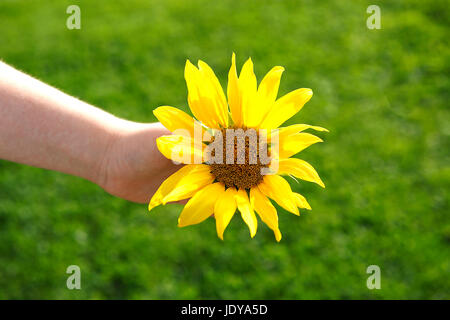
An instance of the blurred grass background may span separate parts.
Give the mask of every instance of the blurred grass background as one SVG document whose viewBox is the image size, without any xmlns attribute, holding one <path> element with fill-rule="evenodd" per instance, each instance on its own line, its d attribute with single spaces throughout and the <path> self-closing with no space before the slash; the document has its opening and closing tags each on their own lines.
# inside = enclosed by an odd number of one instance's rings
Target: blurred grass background
<svg viewBox="0 0 450 320">
<path fill-rule="evenodd" d="M 236 52 L 239 66 L 251 55 L 259 81 L 273 65 L 285 66 L 280 95 L 302 86 L 313 88 L 315 95 L 300 113 L 290 121 L 324 126 L 332 132 L 320 135 L 326 142 L 303 151 L 299 156 L 315 166 L 327 186 L 325 190 L 306 182 L 291 185 L 307 197 L 314 210 L 297 217 L 279 209 L 282 242 L 276 244 L 272 232 L 260 222 L 257 236 L 251 241 L 247 228 L 237 214 L 225 233 L 225 242 L 217 239 L 213 218 L 197 226 L 179 229 L 175 226 L 182 206 L 168 205 L 148 214 L 146 206 L 130 203 L 109 195 L 93 184 L 75 177 L 16 164 L 0 160 L 0 299 L 44 299 L 51 298 L 73 299 L 130 298 L 167 299 L 316 299 L 320 298 L 371 299 L 450 298 L 450 229 L 448 199 L 450 175 L 449 158 L 449 11 L 447 1 L 321 1 L 267 0 L 239 1 L 167 0 L 25 1 L 1 0 L 0 5 L 0 59 L 71 94 L 124 118 L 144 122 L 156 121 L 151 110 L 161 105 L 172 105 L 187 109 L 186 90 L 183 74 L 185 60 L 206 60 L 225 86 L 232 52 Z M 82 290 L 67 290 L 65 269 L 72 264 L 80 265 L 82 273 Z M 367 290 L 365 269 L 373 263 L 381 267 L 381 290 Z M 71 3 L 81 6 L 82 30 L 68 30 L 66 9 Z M 366 29 L 367 8 L 371 3 L 381 6 L 381 30 Z"/>
</svg>

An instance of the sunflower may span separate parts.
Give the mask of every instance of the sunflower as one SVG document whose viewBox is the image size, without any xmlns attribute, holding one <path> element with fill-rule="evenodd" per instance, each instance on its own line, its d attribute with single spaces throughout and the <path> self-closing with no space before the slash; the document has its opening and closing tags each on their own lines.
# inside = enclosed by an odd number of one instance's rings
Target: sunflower
<svg viewBox="0 0 450 320">
<path fill-rule="evenodd" d="M 314 168 L 305 161 L 291 157 L 311 145 L 323 141 L 318 137 L 302 131 L 309 129 L 320 131 L 328 131 L 321 127 L 304 124 L 297 124 L 278 128 L 287 120 L 297 113 L 312 96 L 312 90 L 305 88 L 297 89 L 277 99 L 279 84 L 284 68 L 277 65 L 269 71 L 258 86 L 251 58 L 245 62 L 238 77 L 236 67 L 234 52 L 228 76 L 227 98 L 213 70 L 203 61 L 198 61 L 198 68 L 187 59 L 184 74 L 188 90 L 188 103 L 194 118 L 179 109 L 168 106 L 161 106 L 154 110 L 155 117 L 173 134 L 159 137 L 156 142 L 159 150 L 165 157 L 185 165 L 163 182 L 150 201 L 149 210 L 159 205 L 191 198 L 184 207 L 178 220 L 178 226 L 182 227 L 199 223 L 214 215 L 218 237 L 223 240 L 223 232 L 238 209 L 253 238 L 257 230 L 256 212 L 264 223 L 273 230 L 277 242 L 281 239 L 277 211 L 271 200 L 289 212 L 299 216 L 299 208 L 311 210 L 310 206 L 304 197 L 298 193 L 292 191 L 290 185 L 282 176 L 286 175 L 325 186 Z M 226 162 L 215 160 L 224 158 L 223 154 L 227 155 Z M 243 133 L 244 137 L 236 135 L 235 131 Z M 249 133 L 252 129 L 254 133 L 254 140 Z"/>
</svg>

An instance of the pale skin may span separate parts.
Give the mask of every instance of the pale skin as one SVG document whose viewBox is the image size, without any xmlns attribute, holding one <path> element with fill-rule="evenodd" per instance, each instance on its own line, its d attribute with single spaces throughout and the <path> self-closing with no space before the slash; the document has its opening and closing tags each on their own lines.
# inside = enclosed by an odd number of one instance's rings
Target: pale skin
<svg viewBox="0 0 450 320">
<path fill-rule="evenodd" d="M 156 138 L 171 133 L 159 123 L 137 123 L 118 118 L 102 110 L 68 95 L 9 66 L 0 61 L 0 159 L 6 160 L 65 173 L 86 179 L 98 185 L 112 195 L 134 202 L 147 203 L 162 182 L 180 167 L 160 154 L 156 146 Z"/>
</svg>

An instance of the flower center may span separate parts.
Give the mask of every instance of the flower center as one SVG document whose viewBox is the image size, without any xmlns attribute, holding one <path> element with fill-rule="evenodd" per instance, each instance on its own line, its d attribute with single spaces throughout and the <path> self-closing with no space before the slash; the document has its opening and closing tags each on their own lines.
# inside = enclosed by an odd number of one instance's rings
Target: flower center
<svg viewBox="0 0 450 320">
<path fill-rule="evenodd" d="M 210 165 L 211 172 L 218 182 L 224 183 L 226 187 L 234 187 L 244 189 L 249 189 L 259 184 L 263 178 L 262 172 L 264 168 L 268 168 L 270 161 L 269 153 L 267 150 L 267 143 L 264 141 L 260 141 L 260 137 L 256 130 L 252 129 L 229 128 L 223 129 L 215 134 L 210 144 L 208 145 L 209 155 L 207 163 Z"/>
</svg>

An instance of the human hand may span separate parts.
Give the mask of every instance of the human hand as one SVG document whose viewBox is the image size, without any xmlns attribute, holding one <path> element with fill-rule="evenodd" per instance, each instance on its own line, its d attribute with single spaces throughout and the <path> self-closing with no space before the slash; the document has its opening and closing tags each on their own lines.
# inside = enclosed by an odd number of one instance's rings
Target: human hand
<svg viewBox="0 0 450 320">
<path fill-rule="evenodd" d="M 181 165 L 176 165 L 161 154 L 157 148 L 156 143 L 156 138 L 162 135 L 170 134 L 170 132 L 159 123 L 146 124 L 124 121 L 124 124 L 115 129 L 113 133 L 108 147 L 105 153 L 96 183 L 100 185 L 104 190 L 113 195 L 131 201 L 141 203 L 148 203 L 151 197 L 165 179 L 181 167 Z"/>
</svg>

